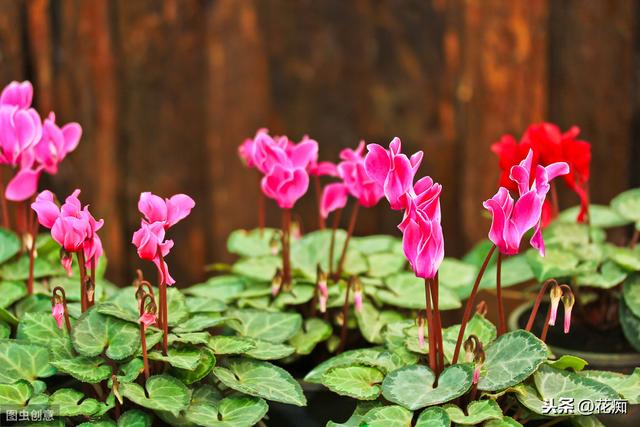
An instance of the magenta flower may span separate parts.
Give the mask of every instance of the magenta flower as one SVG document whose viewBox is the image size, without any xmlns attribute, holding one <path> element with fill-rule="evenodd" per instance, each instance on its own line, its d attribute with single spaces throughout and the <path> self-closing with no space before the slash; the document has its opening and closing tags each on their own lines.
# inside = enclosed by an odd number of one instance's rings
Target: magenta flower
<svg viewBox="0 0 640 427">
<path fill-rule="evenodd" d="M 474 369 L 472 381 L 473 384 L 477 384 L 479 380 L 480 376 L 481 369 L 482 365 L 480 364 L 476 364 Z"/>
<path fill-rule="evenodd" d="M 48 118 L 44 121 L 42 137 L 38 143 L 34 146 L 35 155 L 35 159 L 48 174 L 56 174 L 58 171 L 58 165 L 63 161 L 67 154 L 75 150 L 79 143 L 82 133 L 82 129 L 78 123 L 69 123 L 60 128 L 55 124 L 55 113 L 50 113 Z"/>
<path fill-rule="evenodd" d="M 238 148 L 238 153 L 240 157 L 243 161 L 247 167 L 251 168 L 255 166 L 254 159 L 253 161 L 254 141 L 250 138 L 246 138 L 243 142 Z"/>
<path fill-rule="evenodd" d="M 318 281 L 318 297 L 320 308 L 320 313 L 325 313 L 327 308 L 327 304 L 329 296 L 327 283 L 326 279 Z"/>
<path fill-rule="evenodd" d="M 91 266 L 102 254 L 102 245 L 97 232 L 104 224 L 103 220 L 97 221 L 89 211 L 88 206 L 82 207 L 78 197 L 80 190 L 76 189 L 71 195 L 67 197 L 64 204 L 59 208 L 54 200 L 54 196 L 50 191 L 46 190 L 39 194 L 31 207 L 37 214 L 39 223 L 45 227 L 50 228 L 53 239 L 67 252 L 72 253 L 82 250 L 85 257 L 86 266 Z M 64 257 L 60 260 L 70 276 L 71 274 L 71 257 Z"/>
<path fill-rule="evenodd" d="M 144 330 L 145 329 L 150 326 L 155 325 L 157 321 L 157 316 L 154 314 L 150 312 L 145 312 L 139 317 L 139 321 L 143 326 Z"/>
<path fill-rule="evenodd" d="M 25 81 L 21 82 L 13 81 L 3 89 L 0 95 L 0 105 L 12 105 L 25 110 L 31 106 L 33 95 L 33 87 L 29 81 Z"/>
<path fill-rule="evenodd" d="M 298 200 L 306 193 L 309 183 L 309 177 L 304 168 L 289 168 L 280 164 L 276 164 L 267 175 L 263 177 L 261 184 L 262 191 L 268 197 L 273 199 L 278 203 L 279 207 L 285 209 L 292 208 Z"/>
<path fill-rule="evenodd" d="M 365 168 L 365 163 L 362 154 L 364 147 L 364 141 L 361 141 L 356 150 L 346 149 L 341 151 L 340 156 L 342 160 L 338 166 L 338 173 L 351 196 L 357 199 L 359 204 L 365 207 L 374 207 L 384 195 L 384 190 L 382 185 L 370 177 Z"/>
<path fill-rule="evenodd" d="M 55 320 L 57 325 L 59 329 L 62 329 L 63 325 L 64 315 L 64 305 L 61 303 L 57 303 L 53 305 L 52 310 L 52 315 Z"/>
<path fill-rule="evenodd" d="M 164 199 L 149 192 L 143 192 L 140 196 L 138 204 L 138 209 L 145 217 L 147 223 L 161 222 L 166 230 L 189 215 L 195 204 L 194 200 L 190 197 L 184 194 L 177 194 L 168 199 Z"/>
<path fill-rule="evenodd" d="M 404 253 L 417 277 L 428 279 L 434 278 L 444 257 L 444 240 L 441 225 L 439 221 L 428 217 L 424 211 L 419 209 L 415 209 L 412 214 L 407 215 L 401 226 L 404 226 L 402 243 Z"/>
<path fill-rule="evenodd" d="M 42 125 L 38 113 L 33 109 L 28 109 L 24 110 L 12 105 L 0 105 L 0 164 L 6 164 L 13 167 L 20 166 L 23 154 L 33 147 L 40 139 L 42 135 Z"/>
<path fill-rule="evenodd" d="M 410 196 L 413 191 L 413 180 L 422 160 L 423 152 L 419 151 L 412 155 L 410 160 L 405 154 L 401 153 L 401 143 L 400 139 L 396 137 L 391 142 L 388 150 L 377 144 L 371 144 L 367 145 L 368 153 L 365 159 L 365 167 L 369 176 L 384 188 L 384 193 L 389 202 L 392 209 L 397 210 L 406 208 L 406 199 Z"/>
<path fill-rule="evenodd" d="M 570 170 L 566 162 L 553 163 L 545 167 L 537 165 L 535 169 L 535 178 L 531 183 L 530 177 L 533 152 L 530 150 L 526 158 L 518 165 L 512 167 L 510 175 L 511 179 L 518 184 L 519 199 L 515 202 L 506 188 L 501 187 L 492 198 L 484 202 L 484 207 L 490 211 L 493 219 L 489 235 L 490 239 L 503 254 L 512 255 L 519 252 L 520 243 L 522 238 L 527 231 L 535 227 L 534 233 L 530 241 L 531 246 L 539 250 L 540 254 L 544 257 L 544 243 L 541 231 L 541 223 L 542 207 L 550 187 L 549 182 L 558 176 L 567 174 Z"/>
<path fill-rule="evenodd" d="M 172 240 L 165 240 L 165 230 L 163 222 L 154 222 L 150 224 L 142 219 L 140 229 L 133 234 L 132 243 L 136 246 L 138 255 L 142 259 L 154 262 L 160 274 L 163 284 L 172 285 L 176 282 L 170 275 L 168 271 L 168 267 L 163 257 L 167 256 L 174 244 Z"/>
<path fill-rule="evenodd" d="M 348 191 L 346 186 L 342 183 L 336 183 L 328 184 L 323 190 L 322 197 L 321 195 L 320 212 L 321 216 L 326 219 L 330 213 L 338 209 L 341 209 L 345 207 L 348 199 Z"/>
</svg>

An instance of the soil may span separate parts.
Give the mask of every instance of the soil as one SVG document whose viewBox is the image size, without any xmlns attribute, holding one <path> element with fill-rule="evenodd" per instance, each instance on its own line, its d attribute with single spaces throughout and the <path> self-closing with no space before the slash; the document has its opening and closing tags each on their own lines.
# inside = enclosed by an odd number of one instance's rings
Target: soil
<svg viewBox="0 0 640 427">
<path fill-rule="evenodd" d="M 547 338 L 546 342 L 552 346 L 568 349 L 586 352 L 601 353 L 620 353 L 624 354 L 628 353 L 635 354 L 637 353 L 629 344 L 619 324 L 609 329 L 601 330 L 597 329 L 590 325 L 583 323 L 578 316 L 572 317 L 571 329 L 569 334 L 564 334 L 563 327 L 563 310 L 561 306 L 558 310 L 558 317 L 555 326 L 550 326 L 547 334 Z M 544 324 L 545 318 L 548 308 L 548 303 L 543 302 L 540 306 L 532 331 L 536 336 L 540 336 Z M 518 319 L 518 324 L 521 328 L 525 327 L 531 311 L 527 310 L 522 313 Z"/>
</svg>

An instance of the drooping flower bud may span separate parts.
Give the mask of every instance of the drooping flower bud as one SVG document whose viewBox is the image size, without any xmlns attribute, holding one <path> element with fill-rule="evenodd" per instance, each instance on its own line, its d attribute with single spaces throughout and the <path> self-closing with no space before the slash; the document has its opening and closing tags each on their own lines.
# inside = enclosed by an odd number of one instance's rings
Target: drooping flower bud
<svg viewBox="0 0 640 427">
<path fill-rule="evenodd" d="M 302 233 L 300 224 L 298 221 L 294 221 L 291 223 L 290 232 L 291 236 L 294 240 L 298 240 L 302 237 Z"/>
<path fill-rule="evenodd" d="M 272 297 L 276 297 L 280 291 L 282 286 L 283 280 L 283 276 L 282 269 L 278 268 L 272 280 L 271 287 L 271 289 Z"/>
<path fill-rule="evenodd" d="M 571 318 L 571 314 L 573 306 L 575 302 L 575 298 L 573 293 L 571 291 L 567 291 L 565 295 L 561 298 L 564 306 L 564 333 L 566 334 L 570 331 Z"/>
<path fill-rule="evenodd" d="M 145 312 L 140 316 L 139 321 L 143 325 L 144 329 L 157 323 L 157 318 L 156 316 L 157 308 L 155 301 L 152 300 L 145 306 Z"/>
<path fill-rule="evenodd" d="M 473 375 L 473 379 L 472 380 L 473 384 L 477 384 L 479 380 L 482 366 L 483 366 L 486 357 L 483 348 L 482 343 L 478 341 L 476 344 L 475 352 L 473 360 L 475 364 Z"/>
<path fill-rule="evenodd" d="M 91 277 L 87 276 L 85 279 L 85 289 L 87 300 L 90 305 L 92 304 L 94 300 L 95 288 L 95 284 Z"/>
<path fill-rule="evenodd" d="M 67 273 L 67 274 L 70 278 L 72 275 L 72 268 L 73 254 L 67 251 L 62 247 L 61 246 L 60 253 L 60 257 L 61 263 Z"/>
<path fill-rule="evenodd" d="M 317 270 L 317 284 L 318 300 L 320 307 L 320 312 L 325 313 L 327 308 L 328 294 L 327 278 L 327 274 L 323 270 L 318 263 Z"/>
<path fill-rule="evenodd" d="M 465 362 L 470 363 L 473 361 L 478 341 L 479 341 L 476 336 L 472 334 L 463 342 L 463 348 L 465 352 Z"/>
<path fill-rule="evenodd" d="M 138 304 L 138 308 L 140 311 L 143 299 L 146 293 L 144 287 L 140 284 L 142 283 L 138 282 L 137 291 L 136 289 L 135 296 Z"/>
<path fill-rule="evenodd" d="M 64 313 L 64 305 L 60 302 L 56 302 L 52 307 L 52 315 L 54 318 L 56 322 L 59 329 L 62 329 L 63 325 Z"/>
<path fill-rule="evenodd" d="M 561 287 L 558 285 L 553 285 L 553 286 L 550 292 L 551 305 L 550 310 L 550 315 L 548 323 L 550 326 L 554 326 L 556 320 L 558 307 L 563 294 Z"/>
<path fill-rule="evenodd" d="M 112 380 L 112 391 L 114 395 L 117 399 L 120 404 L 122 405 L 123 403 L 123 399 L 120 393 L 119 392 L 119 388 L 120 384 L 115 374 L 113 374 L 111 378 Z"/>
<path fill-rule="evenodd" d="M 360 280 L 356 278 L 353 282 L 354 290 L 354 302 L 355 310 L 358 312 L 362 311 L 363 305 L 363 288 L 362 284 Z"/>
<path fill-rule="evenodd" d="M 418 329 L 418 339 L 419 347 L 420 349 L 424 348 L 425 342 L 425 321 L 423 312 L 419 312 L 418 317 L 416 318 L 416 322 Z"/>
</svg>

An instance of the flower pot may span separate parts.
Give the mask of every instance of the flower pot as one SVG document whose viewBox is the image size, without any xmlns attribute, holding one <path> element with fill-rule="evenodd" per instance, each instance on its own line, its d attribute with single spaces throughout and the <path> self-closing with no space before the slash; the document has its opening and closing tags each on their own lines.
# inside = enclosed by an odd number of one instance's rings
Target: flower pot
<svg viewBox="0 0 640 427">
<path fill-rule="evenodd" d="M 597 331 L 585 325 L 573 323 L 569 334 L 564 335 L 562 328 L 562 311 L 560 308 L 556 325 L 550 328 L 547 335 L 547 343 L 552 352 L 558 357 L 568 355 L 579 357 L 587 361 L 589 369 L 613 371 L 628 374 L 632 372 L 636 367 L 640 367 L 640 353 L 634 351 L 629 345 L 621 330 Z M 628 405 L 628 415 L 603 415 L 599 417 L 606 426 L 640 426 L 640 408 L 636 405 Z M 514 310 L 509 317 L 508 323 L 511 330 L 520 329 L 525 327 L 534 303 L 525 303 Z M 549 303 L 543 302 L 540 307 L 532 329 L 533 333 L 539 336 L 543 326 Z M 600 348 L 604 351 L 596 351 Z"/>
</svg>

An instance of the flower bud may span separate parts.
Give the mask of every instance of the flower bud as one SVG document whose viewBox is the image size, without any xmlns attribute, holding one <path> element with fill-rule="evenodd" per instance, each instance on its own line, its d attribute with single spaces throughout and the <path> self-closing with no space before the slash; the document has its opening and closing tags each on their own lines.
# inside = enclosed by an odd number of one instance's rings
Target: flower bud
<svg viewBox="0 0 640 427">
<path fill-rule="evenodd" d="M 95 288 L 95 284 L 91 277 L 86 277 L 85 282 L 85 289 L 87 300 L 90 304 L 92 304 L 94 300 Z"/>
<path fill-rule="evenodd" d="M 571 314 L 573 306 L 575 302 L 575 298 L 573 293 L 571 291 L 567 291 L 565 295 L 561 298 L 564 306 L 564 333 L 566 334 L 570 331 L 571 318 Z"/>
<path fill-rule="evenodd" d="M 425 321 L 424 317 L 422 313 L 420 313 L 416 319 L 416 323 L 418 328 L 418 337 L 419 347 L 420 349 L 424 348 L 425 342 Z"/>
<path fill-rule="evenodd" d="M 318 264 L 317 271 L 317 284 L 318 300 L 320 307 L 320 312 L 324 313 L 326 312 L 328 297 L 327 275 L 321 268 Z"/>
<path fill-rule="evenodd" d="M 271 289 L 272 297 L 276 297 L 280 291 L 282 284 L 283 280 L 283 276 L 282 269 L 278 268 L 272 280 L 271 287 Z"/>
<path fill-rule="evenodd" d="M 363 305 L 363 287 L 361 282 L 357 277 L 353 280 L 354 292 L 354 302 L 355 310 L 358 312 L 362 311 Z"/>
<path fill-rule="evenodd" d="M 64 314 L 64 305 L 60 302 L 56 302 L 52 307 L 52 315 L 54 318 L 56 322 L 59 329 L 62 329 Z"/>
<path fill-rule="evenodd" d="M 119 392 L 119 386 L 120 384 L 115 374 L 113 374 L 112 377 L 112 391 L 115 397 L 116 397 L 118 401 L 122 406 L 123 402 L 123 399 Z"/>
<path fill-rule="evenodd" d="M 554 326 L 556 320 L 558 307 L 563 293 L 561 287 L 558 285 L 553 285 L 550 292 L 551 305 L 550 308 L 550 315 L 548 323 L 550 326 Z"/>
<path fill-rule="evenodd" d="M 73 254 L 67 251 L 62 247 L 60 250 L 60 257 L 61 263 L 67 273 L 67 274 L 70 278 L 72 275 L 72 266 Z"/>
</svg>

